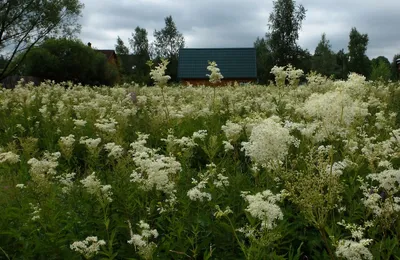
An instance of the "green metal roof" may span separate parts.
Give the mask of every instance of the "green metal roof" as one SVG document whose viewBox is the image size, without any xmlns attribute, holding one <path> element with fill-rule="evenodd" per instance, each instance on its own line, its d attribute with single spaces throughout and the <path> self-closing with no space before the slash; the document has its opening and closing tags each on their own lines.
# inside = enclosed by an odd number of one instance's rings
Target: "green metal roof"
<svg viewBox="0 0 400 260">
<path fill-rule="evenodd" d="M 208 61 L 215 61 L 225 79 L 244 78 L 257 78 L 256 57 L 256 53 L 255 48 L 183 48 L 179 50 L 178 79 L 200 79 L 209 78 L 205 75 L 211 73 L 207 69 Z"/>
</svg>

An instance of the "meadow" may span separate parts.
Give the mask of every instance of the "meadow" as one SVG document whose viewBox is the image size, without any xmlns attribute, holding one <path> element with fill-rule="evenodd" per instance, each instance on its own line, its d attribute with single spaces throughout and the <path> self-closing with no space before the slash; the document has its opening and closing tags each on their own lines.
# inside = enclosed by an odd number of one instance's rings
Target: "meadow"
<svg viewBox="0 0 400 260">
<path fill-rule="evenodd" d="M 38 86 L 21 82 L 14 90 L 0 88 L 0 259 L 293 259 L 400 259 L 400 196 L 400 84 L 396 82 L 367 82 L 363 76 L 351 73 L 347 81 L 336 81 L 314 74 L 307 75 L 307 84 L 299 84 L 300 71 L 274 67 L 277 81 L 267 86 L 235 84 L 223 87 L 166 86 L 161 79 L 155 87 L 143 87 L 133 83 L 114 87 L 91 87 L 66 83 L 58 84 L 49 81 Z"/>
</svg>

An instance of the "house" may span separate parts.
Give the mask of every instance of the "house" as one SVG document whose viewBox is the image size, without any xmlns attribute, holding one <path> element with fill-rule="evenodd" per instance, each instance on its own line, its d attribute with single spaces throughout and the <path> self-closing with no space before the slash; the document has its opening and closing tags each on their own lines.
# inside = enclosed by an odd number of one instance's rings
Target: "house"
<svg viewBox="0 0 400 260">
<path fill-rule="evenodd" d="M 235 82 L 241 83 L 254 82 L 258 81 L 257 80 L 256 52 L 255 48 L 183 48 L 179 50 L 178 71 L 178 79 L 182 82 L 194 85 L 210 85 L 209 78 L 205 75 L 211 72 L 207 70 L 208 62 L 214 60 L 217 64 L 223 77 L 224 77 L 220 85 L 224 85 Z"/>
<path fill-rule="evenodd" d="M 119 67 L 119 63 L 118 58 L 114 50 L 95 50 L 102 53 L 106 56 L 108 63 L 114 65 L 114 66 Z"/>
</svg>

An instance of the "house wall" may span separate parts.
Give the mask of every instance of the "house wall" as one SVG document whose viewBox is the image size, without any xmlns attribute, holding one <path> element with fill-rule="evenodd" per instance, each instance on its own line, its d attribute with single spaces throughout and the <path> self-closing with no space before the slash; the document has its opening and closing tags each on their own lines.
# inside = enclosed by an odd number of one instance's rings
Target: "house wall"
<svg viewBox="0 0 400 260">
<path fill-rule="evenodd" d="M 225 79 L 225 78 L 219 83 L 215 85 L 220 86 L 232 85 L 236 82 L 240 84 L 241 83 L 255 83 L 257 82 L 256 79 L 252 78 L 243 78 L 229 79 Z M 189 84 L 196 86 L 203 85 L 207 86 L 211 86 L 214 85 L 210 83 L 208 79 L 181 79 L 182 84 L 188 85 Z"/>
</svg>

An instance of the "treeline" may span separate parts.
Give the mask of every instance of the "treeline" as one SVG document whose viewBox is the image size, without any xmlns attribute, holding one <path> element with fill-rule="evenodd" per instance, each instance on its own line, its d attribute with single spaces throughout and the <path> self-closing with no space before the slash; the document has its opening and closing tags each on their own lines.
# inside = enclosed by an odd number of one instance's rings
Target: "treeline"
<svg viewBox="0 0 400 260">
<path fill-rule="evenodd" d="M 2 26 L 0 33 L 0 53 L 10 50 L 9 55 L 0 56 L 0 80 L 10 75 L 32 76 L 60 81 L 68 80 L 91 85 L 103 84 L 108 85 L 133 81 L 143 84 L 152 84 L 149 76 L 150 68 L 146 63 L 151 59 L 156 65 L 162 58 L 170 60 L 166 73 L 171 76 L 171 82 L 177 81 L 179 48 L 185 48 L 185 38 L 179 31 L 171 15 L 165 18 L 165 25 L 162 29 L 153 31 L 154 42 L 149 42 L 147 29 L 137 26 L 128 41 L 128 47 L 118 35 L 115 50 L 118 59 L 117 66 L 112 66 L 104 55 L 90 48 L 75 37 L 80 27 L 77 23 L 77 18 L 80 14 L 83 6 L 77 0 L 66 0 L 62 2 L 51 0 L 46 2 L 54 5 L 58 11 L 49 16 L 39 14 L 47 8 L 45 2 L 28 0 L 19 13 L 20 6 L 11 1 L 0 3 L 0 22 Z M 284 66 L 290 64 L 306 72 L 315 71 L 323 75 L 337 79 L 345 79 L 350 72 L 355 72 L 363 75 L 372 80 L 397 80 L 399 75 L 396 66 L 395 61 L 400 55 L 396 54 L 391 61 L 382 56 L 370 60 L 366 54 L 369 40 L 368 34 L 361 33 L 355 28 L 351 29 L 347 48 L 334 52 L 326 34 L 323 33 L 320 41 L 316 47 L 313 55 L 306 49 L 301 48 L 297 43 L 303 20 L 306 16 L 306 9 L 301 5 L 296 5 L 295 0 L 275 0 L 268 21 L 269 30 L 264 36 L 255 40 L 254 45 L 257 55 L 257 71 L 259 83 L 265 84 L 274 78 L 270 72 L 273 65 Z M 33 14 L 37 14 L 39 20 L 24 19 Z M 68 16 L 64 16 L 63 10 L 68 10 Z"/>
</svg>

